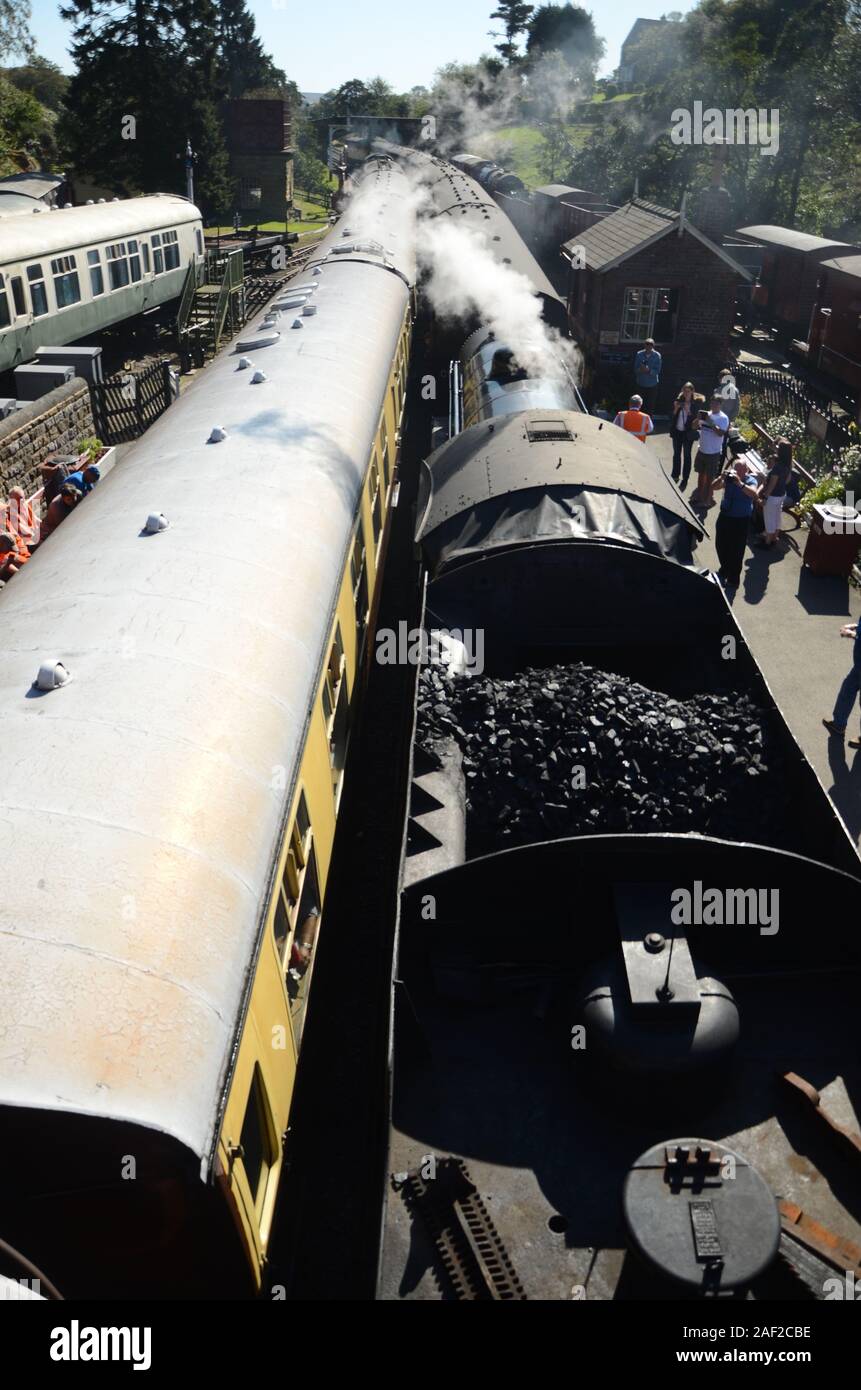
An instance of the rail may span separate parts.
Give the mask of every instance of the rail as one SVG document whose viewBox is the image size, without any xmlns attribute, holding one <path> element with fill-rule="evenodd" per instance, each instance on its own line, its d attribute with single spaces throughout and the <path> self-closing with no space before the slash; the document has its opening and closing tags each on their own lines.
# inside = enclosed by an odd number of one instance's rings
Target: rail
<svg viewBox="0 0 861 1390">
<path fill-rule="evenodd" d="M 176 324 L 177 339 L 182 339 L 188 323 L 196 290 L 199 283 L 199 262 L 193 257 L 189 264 L 177 313 Z"/>
<path fill-rule="evenodd" d="M 756 395 L 767 405 L 777 412 L 792 413 L 807 426 L 813 409 L 826 420 L 826 435 L 821 445 L 830 467 L 837 462 L 840 452 L 855 442 L 849 426 L 835 411 L 830 396 L 798 378 L 790 378 L 780 372 L 741 363 L 735 369 L 735 379 L 739 389 Z"/>
<path fill-rule="evenodd" d="M 223 273 L 213 319 L 213 350 L 217 352 L 230 308 L 231 294 L 242 287 L 244 275 L 242 250 L 238 249 L 228 253 L 224 260 Z"/>
</svg>

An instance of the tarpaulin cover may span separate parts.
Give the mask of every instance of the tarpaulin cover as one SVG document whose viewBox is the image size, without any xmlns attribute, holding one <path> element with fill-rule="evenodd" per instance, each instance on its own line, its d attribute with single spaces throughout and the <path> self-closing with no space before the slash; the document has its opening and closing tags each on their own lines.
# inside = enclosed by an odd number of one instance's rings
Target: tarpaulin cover
<svg viewBox="0 0 861 1390">
<path fill-rule="evenodd" d="M 604 489 L 565 484 L 521 490 L 485 500 L 453 516 L 422 538 L 432 578 L 461 561 L 477 558 L 478 553 L 526 543 L 568 540 L 607 540 L 627 544 L 685 565 L 692 564 L 691 529 L 687 521 L 648 501 Z"/>
</svg>

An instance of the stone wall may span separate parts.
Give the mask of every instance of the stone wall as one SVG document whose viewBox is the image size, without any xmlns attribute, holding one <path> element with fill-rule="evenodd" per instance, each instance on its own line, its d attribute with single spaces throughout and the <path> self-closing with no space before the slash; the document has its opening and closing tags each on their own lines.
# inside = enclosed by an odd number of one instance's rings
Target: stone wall
<svg viewBox="0 0 861 1390">
<path fill-rule="evenodd" d="M 7 497 L 10 488 L 19 485 L 29 497 L 41 486 L 40 467 L 50 455 L 57 454 L 78 454 L 78 440 L 95 435 L 89 387 L 85 380 L 73 378 L 0 422 L 0 496 Z"/>
</svg>

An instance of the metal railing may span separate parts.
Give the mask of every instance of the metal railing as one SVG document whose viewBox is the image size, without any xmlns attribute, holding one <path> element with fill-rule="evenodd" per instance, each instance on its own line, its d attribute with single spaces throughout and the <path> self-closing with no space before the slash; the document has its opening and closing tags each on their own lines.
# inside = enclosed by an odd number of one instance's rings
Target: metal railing
<svg viewBox="0 0 861 1390">
<path fill-rule="evenodd" d="M 754 395 L 765 405 L 777 413 L 792 414 L 807 427 L 811 411 L 818 412 L 825 419 L 825 438 L 821 441 L 823 460 L 830 465 L 838 461 L 840 453 L 856 442 L 847 420 L 836 414 L 830 396 L 807 383 L 774 370 L 741 363 L 735 369 L 734 375 L 739 390 Z"/>
</svg>

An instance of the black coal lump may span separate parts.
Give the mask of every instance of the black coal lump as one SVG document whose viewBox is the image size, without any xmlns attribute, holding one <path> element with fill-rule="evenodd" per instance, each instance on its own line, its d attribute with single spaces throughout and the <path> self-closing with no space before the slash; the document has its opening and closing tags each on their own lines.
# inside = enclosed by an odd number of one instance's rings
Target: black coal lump
<svg viewBox="0 0 861 1390">
<path fill-rule="evenodd" d="M 772 844 L 781 843 L 787 828 L 786 797 L 781 794 L 781 758 L 772 746 L 767 716 L 747 695 L 706 693 L 679 700 L 621 676 L 580 663 L 537 670 L 529 668 L 508 679 L 451 675 L 445 667 L 425 667 L 419 675 L 416 742 L 429 751 L 439 739 L 454 738 L 462 751 L 466 778 L 468 855 L 538 839 L 611 831 L 650 832 L 694 832 Z"/>
</svg>

